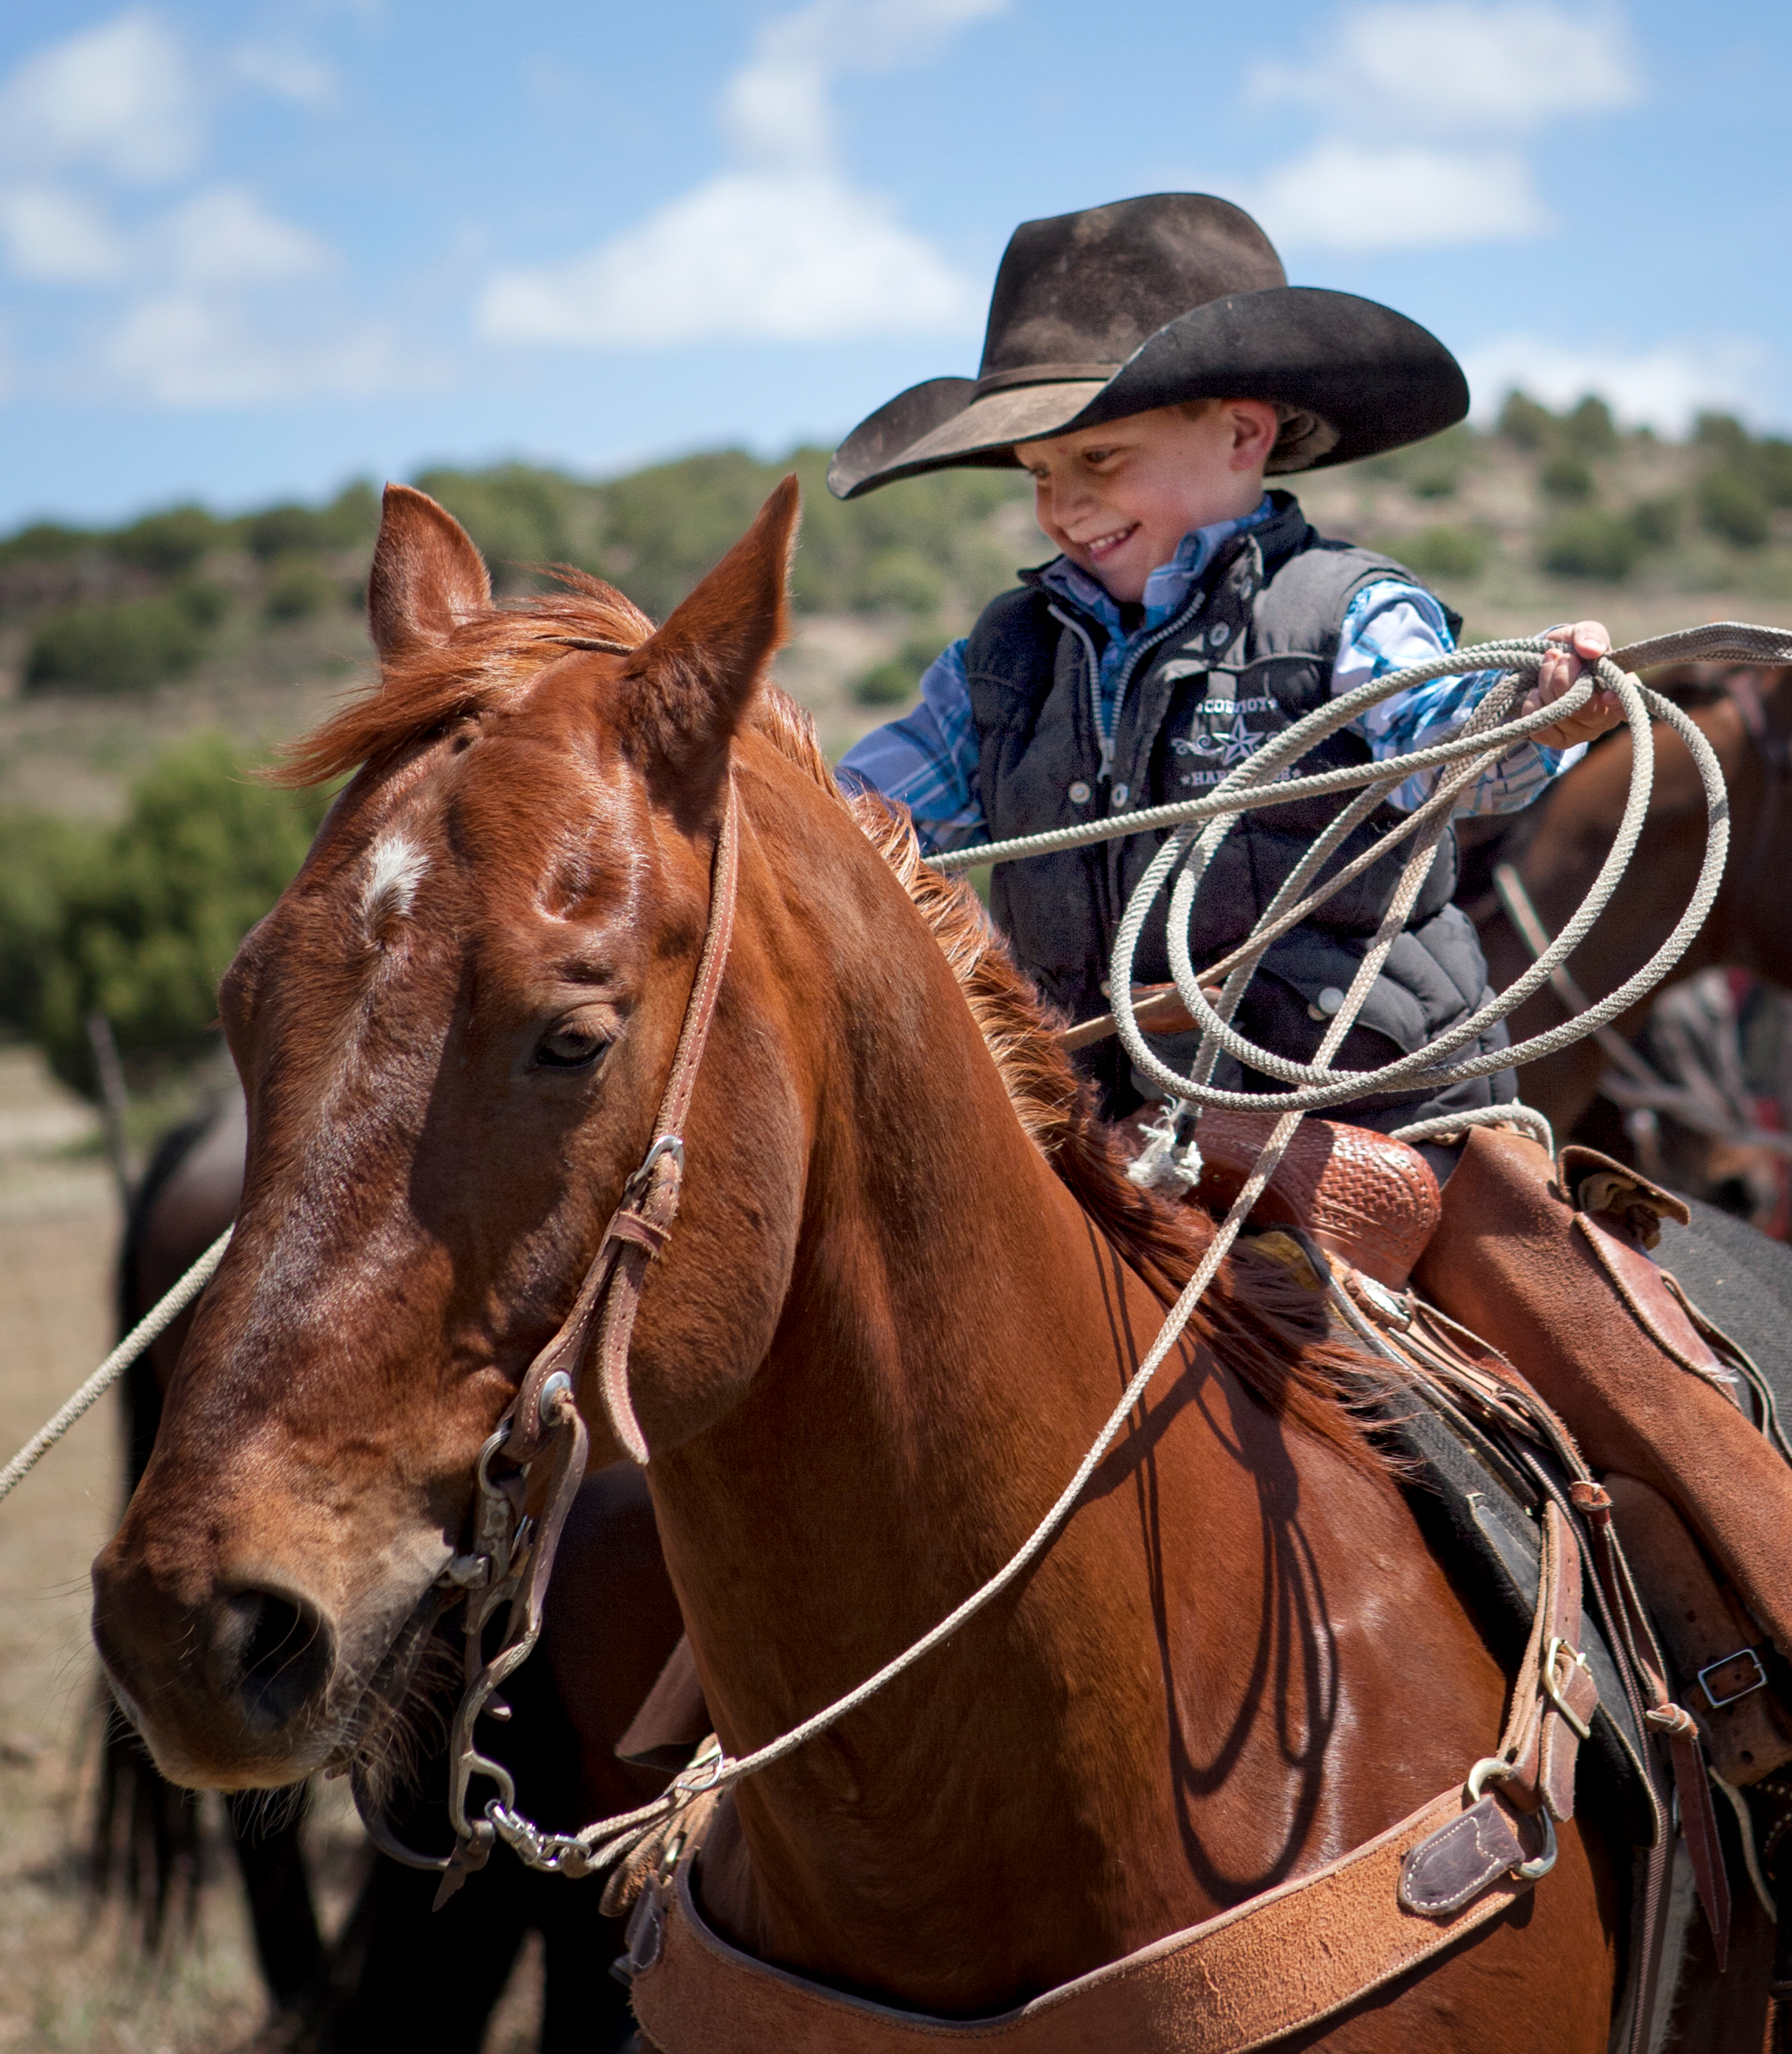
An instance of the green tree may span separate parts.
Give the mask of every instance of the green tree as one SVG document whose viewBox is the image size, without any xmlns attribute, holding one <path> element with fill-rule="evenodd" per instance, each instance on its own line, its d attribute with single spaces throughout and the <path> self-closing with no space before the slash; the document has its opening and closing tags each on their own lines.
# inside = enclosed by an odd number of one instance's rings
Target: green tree
<svg viewBox="0 0 1792 2054">
<path fill-rule="evenodd" d="M 1556 523 L 1542 536 L 1539 555 L 1544 568 L 1558 574 L 1609 582 L 1621 582 L 1633 569 L 1644 546 L 1632 521 L 1625 516 L 1602 510 L 1590 510 Z"/>
<path fill-rule="evenodd" d="M 1584 502 L 1594 497 L 1594 479 L 1591 469 L 1582 456 L 1566 449 L 1550 458 L 1542 467 L 1539 474 L 1540 487 L 1549 498 L 1566 503 Z"/>
<path fill-rule="evenodd" d="M 1726 466 L 1708 473 L 1699 482 L 1699 502 L 1704 523 L 1711 531 L 1736 547 L 1751 549 L 1762 545 L 1768 539 L 1770 525 L 1767 499 L 1758 481 L 1746 470 Z"/>
<path fill-rule="evenodd" d="M 222 611 L 222 596 L 212 587 L 195 584 L 150 598 L 59 610 L 41 622 L 28 647 L 22 683 L 26 693 L 59 691 L 117 695 L 145 691 L 190 671 L 204 655 L 207 635 Z"/>
<path fill-rule="evenodd" d="M 851 691 L 855 702 L 868 706 L 893 706 L 910 704 L 918 698 L 921 677 L 941 651 L 944 638 L 938 635 L 912 637 L 898 655 L 866 671 L 854 683 Z"/>
<path fill-rule="evenodd" d="M 1551 439 L 1558 425 L 1557 417 L 1546 407 L 1516 388 L 1507 394 L 1497 420 L 1497 433 L 1515 447 L 1529 451 L 1541 450 Z"/>
<path fill-rule="evenodd" d="M 65 561 L 92 546 L 97 538 L 89 531 L 50 522 L 38 522 L 28 525 L 0 541 L 0 569 L 18 563 Z"/>
<path fill-rule="evenodd" d="M 87 860 L 97 831 L 55 816 L 22 813 L 0 813 L 0 1024 L 17 1035 L 34 1036 L 41 1015 L 45 978 L 56 952 L 65 885 L 77 868 Z"/>
<path fill-rule="evenodd" d="M 138 1066 L 190 1058 L 204 1049 L 216 1016 L 216 984 L 244 934 L 267 910 L 298 867 L 328 801 L 320 793 L 277 791 L 256 780 L 225 737 L 203 734 L 167 752 L 136 785 L 126 819 L 64 853 L 54 882 L 55 916 L 41 946 L 40 991 L 33 1029 L 58 1073 L 84 1090 L 92 1087 L 84 1020 L 96 1007 L 107 1013 L 123 1053 Z"/>
<path fill-rule="evenodd" d="M 1753 453 L 1755 473 L 1770 504 L 1776 507 L 1792 506 L 1792 442 L 1781 438 L 1765 438 L 1755 445 Z"/>
<path fill-rule="evenodd" d="M 1637 502 L 1629 510 L 1629 518 L 1640 541 L 1647 548 L 1664 548 L 1673 541 L 1679 531 L 1681 514 L 1680 502 L 1671 495 Z"/>
<path fill-rule="evenodd" d="M 285 623 L 307 617 L 339 603 L 339 585 L 314 555 L 293 551 L 273 562 L 263 593 L 263 610 L 269 620 Z"/>
<path fill-rule="evenodd" d="M 1389 546 L 1389 552 L 1419 575 L 1468 578 L 1476 576 L 1484 565 L 1487 546 L 1483 537 L 1468 530 L 1450 526 L 1436 526 Z"/>
<path fill-rule="evenodd" d="M 1561 435 L 1566 446 L 1584 458 L 1597 458 L 1614 454 L 1619 445 L 1618 432 L 1608 403 L 1601 398 L 1589 393 L 1566 415 L 1561 425 Z"/>
<path fill-rule="evenodd" d="M 1747 469 L 1753 449 L 1752 439 L 1745 427 L 1734 416 L 1713 411 L 1701 412 L 1695 420 L 1692 439 L 1696 445 L 1711 451 L 1722 461 L 1739 469 Z"/>
<path fill-rule="evenodd" d="M 348 486 L 327 506 L 318 510 L 296 502 L 283 502 L 246 518 L 242 524 L 243 537 L 252 553 L 265 563 L 298 553 L 316 553 L 371 544 L 378 529 L 380 510 L 379 498 L 368 482 L 359 479 Z"/>
<path fill-rule="evenodd" d="M 112 553 L 124 561 L 155 576 L 171 576 L 192 569 L 207 551 L 225 540 L 226 530 L 207 510 L 196 505 L 187 505 L 149 515 L 117 531 L 109 540 Z"/>
</svg>

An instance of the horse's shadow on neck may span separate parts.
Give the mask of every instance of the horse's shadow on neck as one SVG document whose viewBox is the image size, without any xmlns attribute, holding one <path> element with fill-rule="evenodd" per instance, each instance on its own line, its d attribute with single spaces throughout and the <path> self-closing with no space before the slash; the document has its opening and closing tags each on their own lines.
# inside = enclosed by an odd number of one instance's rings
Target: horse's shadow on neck
<svg viewBox="0 0 1792 2054">
<path fill-rule="evenodd" d="M 1318 1560 L 1299 1518 L 1302 1485 L 1285 1424 L 1205 1348 L 1148 1394 L 1149 1409 L 1123 1434 L 1091 1478 L 1085 1498 L 1126 1489 L 1136 1499 L 1160 1660 L 1178 1833 L 1190 1871 L 1202 1888 L 1221 1903 L 1242 1900 L 1286 1881 L 1307 1846 L 1322 1800 L 1325 1761 L 1339 1711 L 1338 1648 Z M 1207 1737 L 1198 1755 L 1184 1718 L 1173 1645 L 1169 1567 L 1163 1530 L 1158 1449 L 1188 1407 L 1198 1408 L 1217 1443 L 1251 1479 L 1256 1496 L 1260 1572 L 1256 1597 L 1229 1583 L 1212 1599 L 1232 1603 L 1239 1633 L 1254 1635 L 1242 1680 L 1232 1682 L 1237 1706 L 1224 1730 Z M 1276 1720 L 1278 1753 L 1288 1778 L 1287 1819 L 1279 1853 L 1248 1873 L 1233 1872 L 1220 1865 L 1203 1840 L 1194 1812 L 1197 1801 L 1219 1792 L 1239 1769 L 1253 1729 L 1266 1715 Z M 1120 1386 L 1123 1389 L 1154 1336 L 1135 1332 L 1124 1289 L 1122 1258 L 1089 1222 L 1109 1320 Z M 1250 1558 L 1241 1547 L 1236 1557 L 1242 1577 Z M 1201 1688 L 1200 1676 L 1182 1679 Z"/>
</svg>

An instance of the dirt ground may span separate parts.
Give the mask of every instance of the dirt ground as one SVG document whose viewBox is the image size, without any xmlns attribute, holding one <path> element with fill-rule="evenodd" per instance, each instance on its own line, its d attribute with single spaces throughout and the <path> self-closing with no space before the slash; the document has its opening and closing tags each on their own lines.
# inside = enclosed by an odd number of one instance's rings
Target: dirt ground
<svg viewBox="0 0 1792 2054">
<path fill-rule="evenodd" d="M 0 1506 L 0 2054 L 223 2054 L 256 2046 L 266 2014 L 229 1851 L 214 1840 L 193 1938 L 156 1964 L 143 1963 L 116 1910 L 95 1906 L 84 1887 L 81 1853 L 91 1815 L 97 1670 L 88 1633 L 88 1564 L 116 1517 L 119 1474 L 117 1414 L 111 1399 L 95 1408 Z M 0 1047 L 0 1462 L 8 1458 L 104 1356 L 111 1344 L 110 1277 L 120 1228 L 119 1201 L 95 1142 L 92 1113 L 50 1079 L 33 1052 Z M 308 1827 L 328 1919 L 342 1916 L 363 1855 L 360 1828 L 331 1784 Z M 540 1958 L 524 1957 L 485 2041 L 485 2054 L 526 2054 L 540 2030 Z"/>
</svg>

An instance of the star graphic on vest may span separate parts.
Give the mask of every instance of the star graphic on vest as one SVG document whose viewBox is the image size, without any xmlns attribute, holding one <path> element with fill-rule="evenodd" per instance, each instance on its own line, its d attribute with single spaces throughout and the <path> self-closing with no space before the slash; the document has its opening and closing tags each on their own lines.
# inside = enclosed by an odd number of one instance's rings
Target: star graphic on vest
<svg viewBox="0 0 1792 2054">
<path fill-rule="evenodd" d="M 1253 754 L 1265 737 L 1247 726 L 1243 713 L 1235 709 L 1232 722 L 1227 729 L 1173 738 L 1170 746 L 1174 754 L 1220 759 L 1227 766 L 1240 762 Z"/>
<path fill-rule="evenodd" d="M 1244 761 L 1253 754 L 1262 738 L 1246 726 L 1242 714 L 1238 714 L 1224 734 L 1213 737 L 1215 742 L 1223 746 L 1223 763 L 1228 765 Z"/>
</svg>

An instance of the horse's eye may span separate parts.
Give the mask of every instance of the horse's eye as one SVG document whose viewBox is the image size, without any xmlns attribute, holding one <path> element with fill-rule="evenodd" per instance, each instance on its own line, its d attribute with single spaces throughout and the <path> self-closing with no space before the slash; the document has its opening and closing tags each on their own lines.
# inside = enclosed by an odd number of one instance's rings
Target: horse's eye
<svg viewBox="0 0 1792 2054">
<path fill-rule="evenodd" d="M 564 1024 L 544 1037 L 536 1049 L 536 1060 L 540 1066 L 571 1069 L 583 1068 L 595 1062 L 609 1045 L 608 1037 L 591 1029 L 573 1023 Z"/>
</svg>

